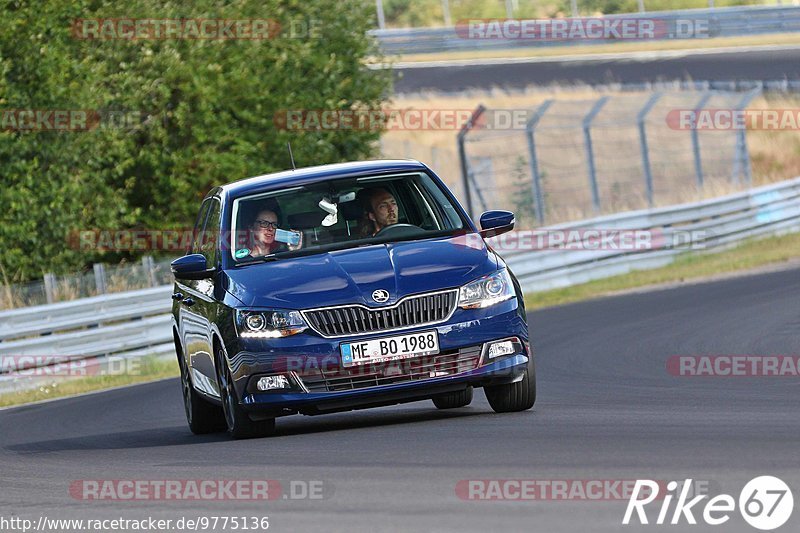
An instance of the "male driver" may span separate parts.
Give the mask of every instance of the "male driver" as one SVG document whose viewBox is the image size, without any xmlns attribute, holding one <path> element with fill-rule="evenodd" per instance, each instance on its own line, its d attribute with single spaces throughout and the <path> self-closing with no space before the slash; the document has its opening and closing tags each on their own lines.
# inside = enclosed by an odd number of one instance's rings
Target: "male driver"
<svg viewBox="0 0 800 533">
<path fill-rule="evenodd" d="M 361 232 L 365 236 L 374 236 L 380 231 L 387 226 L 397 224 L 398 220 L 398 207 L 395 198 L 386 188 L 377 187 L 375 188 L 364 189 L 358 193 L 365 211 L 365 217 Z"/>
</svg>

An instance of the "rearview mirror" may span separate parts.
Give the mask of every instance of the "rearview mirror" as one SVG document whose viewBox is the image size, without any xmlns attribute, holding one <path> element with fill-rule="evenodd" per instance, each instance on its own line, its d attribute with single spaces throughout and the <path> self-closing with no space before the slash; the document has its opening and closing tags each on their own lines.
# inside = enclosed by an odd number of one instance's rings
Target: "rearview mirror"
<svg viewBox="0 0 800 533">
<path fill-rule="evenodd" d="M 480 220 L 481 231 L 479 232 L 482 237 L 489 238 L 513 230 L 515 223 L 515 216 L 513 212 L 501 210 L 486 211 L 481 215 Z"/>
<path fill-rule="evenodd" d="M 214 267 L 208 268 L 205 256 L 201 254 L 189 254 L 172 261 L 171 266 L 171 270 L 176 279 L 187 280 L 198 280 L 212 277 L 216 269 Z"/>
</svg>

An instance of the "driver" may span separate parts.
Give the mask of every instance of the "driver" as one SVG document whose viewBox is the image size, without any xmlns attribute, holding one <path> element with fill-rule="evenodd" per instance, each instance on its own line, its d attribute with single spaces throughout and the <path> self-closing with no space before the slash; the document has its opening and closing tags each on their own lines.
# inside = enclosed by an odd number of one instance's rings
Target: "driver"
<svg viewBox="0 0 800 533">
<path fill-rule="evenodd" d="M 362 236 L 374 236 L 384 228 L 398 223 L 398 208 L 397 203 L 394 197 L 387 189 L 380 187 L 362 189 L 359 193 L 360 199 L 365 211 L 365 215 L 362 225 Z"/>
</svg>

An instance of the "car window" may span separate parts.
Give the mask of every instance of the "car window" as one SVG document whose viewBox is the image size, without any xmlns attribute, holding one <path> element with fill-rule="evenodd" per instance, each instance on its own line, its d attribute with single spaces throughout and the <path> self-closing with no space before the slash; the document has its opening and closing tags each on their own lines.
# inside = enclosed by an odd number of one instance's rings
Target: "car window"
<svg viewBox="0 0 800 533">
<path fill-rule="evenodd" d="M 285 251 L 305 250 L 309 252 L 358 246 L 365 244 L 422 238 L 438 233 L 463 229 L 465 223 L 438 184 L 425 173 L 406 174 L 355 179 L 351 178 L 326 181 L 307 186 L 275 191 L 239 198 L 234 201 L 231 244 L 234 259 L 244 260 Z"/>
<path fill-rule="evenodd" d="M 199 253 L 202 230 L 204 226 L 210 204 L 210 199 L 206 199 L 202 204 L 196 221 L 193 230 L 193 234 L 191 247 L 187 253 Z"/>
<path fill-rule="evenodd" d="M 217 254 L 219 238 L 221 210 L 220 202 L 217 198 L 213 198 L 209 203 L 209 212 L 207 217 L 199 244 L 199 253 L 201 253 L 206 257 L 207 265 L 212 266 L 217 265 Z"/>
</svg>

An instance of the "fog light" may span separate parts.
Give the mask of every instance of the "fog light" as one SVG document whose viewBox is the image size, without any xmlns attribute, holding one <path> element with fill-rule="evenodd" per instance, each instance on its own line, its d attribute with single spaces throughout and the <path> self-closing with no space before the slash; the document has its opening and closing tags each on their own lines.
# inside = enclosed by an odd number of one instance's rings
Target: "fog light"
<svg viewBox="0 0 800 533">
<path fill-rule="evenodd" d="M 497 342 L 490 344 L 488 351 L 488 357 L 491 359 L 499 356 L 508 355 L 514 353 L 514 343 L 510 340 L 505 341 Z"/>
<path fill-rule="evenodd" d="M 265 391 L 277 389 L 292 388 L 286 376 L 282 375 L 273 375 L 271 376 L 265 376 L 260 378 L 257 383 L 257 389 L 260 391 Z"/>
</svg>

